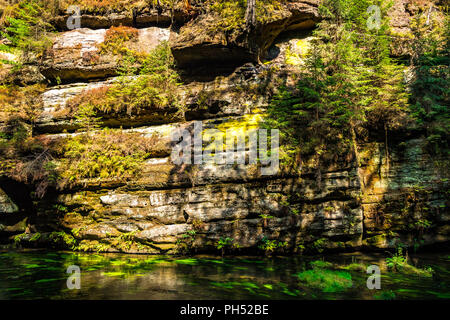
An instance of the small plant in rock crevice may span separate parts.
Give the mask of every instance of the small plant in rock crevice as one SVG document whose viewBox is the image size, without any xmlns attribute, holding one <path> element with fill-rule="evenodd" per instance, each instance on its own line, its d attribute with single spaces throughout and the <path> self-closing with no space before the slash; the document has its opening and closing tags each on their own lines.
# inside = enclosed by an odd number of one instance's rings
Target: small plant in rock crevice
<svg viewBox="0 0 450 320">
<path fill-rule="evenodd" d="M 239 245 L 231 238 L 227 237 L 225 238 L 220 238 L 215 245 L 217 247 L 215 248 L 221 251 L 222 258 L 224 256 L 227 250 L 230 250 L 234 248 L 239 248 Z"/>
<path fill-rule="evenodd" d="M 273 254 L 276 251 L 283 250 L 288 247 L 288 244 L 285 240 L 284 242 L 275 240 L 271 240 L 264 236 L 261 240 L 259 245 L 258 246 L 259 249 L 263 251 L 265 255 L 269 256 Z"/>
<path fill-rule="evenodd" d="M 196 238 L 197 232 L 198 231 L 192 230 L 186 232 L 177 240 L 176 245 L 176 252 L 184 254 L 188 254 L 192 252 L 194 248 L 194 243 Z"/>
<path fill-rule="evenodd" d="M 405 274 L 411 274 L 416 275 L 422 277 L 431 277 L 435 271 L 431 267 L 419 268 L 410 264 L 409 261 L 408 253 L 406 249 L 403 245 L 399 245 L 396 252 L 390 257 L 386 258 L 386 265 L 390 271 L 391 270 L 395 272 L 399 272 Z"/>
</svg>

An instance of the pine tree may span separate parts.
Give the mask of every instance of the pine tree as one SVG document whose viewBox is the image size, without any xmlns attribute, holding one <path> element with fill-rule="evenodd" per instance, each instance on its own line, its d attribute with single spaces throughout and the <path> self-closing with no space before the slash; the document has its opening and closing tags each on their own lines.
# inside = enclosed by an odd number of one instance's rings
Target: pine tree
<svg viewBox="0 0 450 320">
<path fill-rule="evenodd" d="M 401 67 L 389 57 L 388 22 L 384 14 L 378 30 L 369 30 L 367 24 L 368 15 L 367 8 L 374 4 L 379 5 L 383 13 L 389 8 L 383 5 L 384 1 L 358 0 L 325 0 L 320 7 L 321 14 L 325 18 L 314 33 L 313 47 L 301 73 L 296 92 L 292 93 L 283 92 L 274 98 L 269 109 L 269 115 L 282 131 L 286 142 L 294 143 L 288 148 L 291 153 L 300 152 L 303 158 L 308 157 L 316 168 L 320 179 L 320 166 L 325 160 L 335 159 L 348 148 L 353 146 L 356 154 L 356 132 L 365 126 L 376 130 L 380 129 L 384 131 L 386 144 L 388 144 L 388 131 L 398 128 L 400 123 L 404 123 L 407 97 L 403 82 L 403 75 Z M 290 125 L 299 129 L 298 123 L 303 130 L 289 130 Z M 283 120 L 279 122 L 271 115 L 275 115 Z"/>
<path fill-rule="evenodd" d="M 412 92 L 410 101 L 413 114 L 419 125 L 424 126 L 431 151 L 436 153 L 449 151 L 450 112 L 449 108 L 450 102 L 449 96 L 450 52 L 449 40 L 450 36 L 450 19 L 447 14 L 443 23 L 434 15 L 430 15 L 422 14 L 417 16 L 414 20 L 412 28 L 414 37 L 412 44 L 411 66 L 414 71 L 413 83 L 411 84 Z"/>
</svg>

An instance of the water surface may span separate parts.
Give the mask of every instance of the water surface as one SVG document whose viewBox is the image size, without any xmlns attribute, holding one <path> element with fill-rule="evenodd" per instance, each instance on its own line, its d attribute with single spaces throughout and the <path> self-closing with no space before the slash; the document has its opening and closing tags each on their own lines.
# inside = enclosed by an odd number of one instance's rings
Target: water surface
<svg viewBox="0 0 450 320">
<path fill-rule="evenodd" d="M 271 258 L 251 257 L 217 257 L 211 256 L 177 257 L 138 255 L 33 251 L 25 252 L 8 252 L 0 253 L 0 299 L 202 299 L 384 299 L 450 299 L 450 255 L 446 253 L 437 253 L 416 255 L 412 257 L 411 262 L 421 268 L 430 267 L 435 271 L 432 277 L 421 277 L 417 275 L 408 275 L 382 270 L 381 281 L 381 290 L 368 290 L 366 283 L 368 275 L 364 270 L 356 270 L 347 266 L 359 263 L 366 265 L 374 264 L 383 266 L 386 256 L 382 254 L 365 254 L 357 253 L 308 257 L 275 257 Z M 78 265 L 81 270 L 81 289 L 68 290 L 67 281 L 69 275 L 66 271 L 70 265 Z"/>
</svg>

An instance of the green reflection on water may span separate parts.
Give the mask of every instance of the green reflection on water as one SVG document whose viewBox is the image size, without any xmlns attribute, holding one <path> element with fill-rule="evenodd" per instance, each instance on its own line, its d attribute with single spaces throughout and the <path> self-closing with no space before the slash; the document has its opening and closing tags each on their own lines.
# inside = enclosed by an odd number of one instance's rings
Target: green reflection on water
<svg viewBox="0 0 450 320">
<path fill-rule="evenodd" d="M 366 266 L 373 264 L 382 265 L 385 259 L 384 255 L 370 255 L 357 253 L 316 257 L 275 257 L 270 259 L 253 257 L 221 258 L 208 256 L 184 257 L 111 254 L 100 254 L 33 251 L 29 252 L 8 252 L 0 253 L 0 299 L 202 299 L 378 299 L 382 300 L 405 299 L 450 299 L 449 283 L 450 279 L 448 254 L 437 254 L 417 255 L 414 260 L 418 267 L 432 266 L 434 272 L 433 277 L 424 278 L 418 276 L 382 271 L 381 281 L 382 285 L 381 290 L 369 290 L 366 286 L 367 277 Z M 73 264 L 81 268 L 81 290 L 71 290 L 67 289 L 67 268 Z"/>
</svg>

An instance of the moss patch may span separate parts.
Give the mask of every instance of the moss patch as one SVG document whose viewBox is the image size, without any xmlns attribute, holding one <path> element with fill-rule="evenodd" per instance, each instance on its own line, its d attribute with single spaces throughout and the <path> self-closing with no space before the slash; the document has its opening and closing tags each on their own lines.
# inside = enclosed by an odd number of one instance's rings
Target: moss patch
<svg viewBox="0 0 450 320">
<path fill-rule="evenodd" d="M 322 290 L 324 292 L 336 292 L 343 291 L 352 286 L 352 279 L 350 273 L 341 271 L 336 271 L 318 268 L 314 268 L 316 269 L 308 270 L 294 275 L 298 277 L 300 282 L 305 284 L 309 287 L 317 288 Z"/>
</svg>

